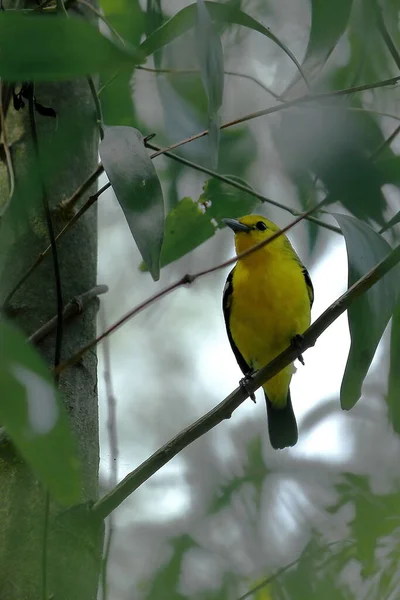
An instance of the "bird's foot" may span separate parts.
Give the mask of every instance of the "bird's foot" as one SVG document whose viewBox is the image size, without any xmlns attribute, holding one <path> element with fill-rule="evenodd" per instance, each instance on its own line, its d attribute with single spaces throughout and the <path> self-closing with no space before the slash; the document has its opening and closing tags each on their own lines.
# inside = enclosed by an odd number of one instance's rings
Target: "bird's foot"
<svg viewBox="0 0 400 600">
<path fill-rule="evenodd" d="M 249 371 L 239 382 L 239 384 L 249 396 L 251 400 L 255 403 L 256 403 L 256 399 L 255 394 L 254 392 L 250 391 L 248 385 L 251 379 L 251 377 L 254 372 L 255 371 Z"/>
<path fill-rule="evenodd" d="M 300 334 L 296 334 L 291 340 L 291 345 L 294 349 L 298 351 L 298 355 L 297 357 L 303 366 L 305 365 L 304 359 L 302 355 L 302 353 L 304 346 L 304 336 Z"/>
</svg>

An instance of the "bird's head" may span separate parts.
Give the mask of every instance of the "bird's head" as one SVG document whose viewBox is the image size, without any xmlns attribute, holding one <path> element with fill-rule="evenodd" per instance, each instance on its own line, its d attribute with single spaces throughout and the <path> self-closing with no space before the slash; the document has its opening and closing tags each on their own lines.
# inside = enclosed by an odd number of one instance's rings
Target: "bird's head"
<svg viewBox="0 0 400 600">
<path fill-rule="evenodd" d="M 223 219 L 223 222 L 235 232 L 235 247 L 238 254 L 259 243 L 271 237 L 280 230 L 278 226 L 264 217 L 259 215 L 249 215 L 236 219 Z M 286 235 L 281 235 L 269 245 L 264 246 L 266 251 L 273 246 L 274 251 L 284 247 L 288 242 Z"/>
</svg>

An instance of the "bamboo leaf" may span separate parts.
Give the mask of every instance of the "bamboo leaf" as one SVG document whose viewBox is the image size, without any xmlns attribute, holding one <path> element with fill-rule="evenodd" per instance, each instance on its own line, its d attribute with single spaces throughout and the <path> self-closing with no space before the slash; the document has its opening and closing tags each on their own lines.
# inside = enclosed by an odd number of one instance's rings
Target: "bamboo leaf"
<svg viewBox="0 0 400 600">
<path fill-rule="evenodd" d="M 153 164 L 146 151 L 142 136 L 138 130 L 127 126 L 105 127 L 105 134 L 99 150 L 103 165 L 139 250 L 154 280 L 158 280 L 160 269 L 160 256 L 164 232 L 164 202 L 160 182 Z"/>
<path fill-rule="evenodd" d="M 351 340 L 351 346 L 341 387 L 341 407 L 349 411 L 360 398 L 362 385 L 373 358 L 379 342 L 398 302 L 400 287 L 400 267 L 397 266 L 354 302 L 348 310 L 348 317 Z M 353 217 L 340 214 L 334 214 L 345 238 L 348 258 L 348 283 L 349 287 L 378 263 L 392 250 L 389 244 L 365 223 Z"/>
</svg>

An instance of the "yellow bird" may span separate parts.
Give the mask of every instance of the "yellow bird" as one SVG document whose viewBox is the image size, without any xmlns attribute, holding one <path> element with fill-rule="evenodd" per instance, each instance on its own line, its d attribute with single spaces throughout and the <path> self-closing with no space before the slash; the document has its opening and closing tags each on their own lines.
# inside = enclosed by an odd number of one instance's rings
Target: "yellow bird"
<svg viewBox="0 0 400 600">
<path fill-rule="evenodd" d="M 246 376 L 266 365 L 297 339 L 310 325 L 312 304 L 314 296 L 312 283 L 308 272 L 300 260 L 286 236 L 282 234 L 269 244 L 239 260 L 227 278 L 223 298 L 223 309 L 227 331 L 231 346 L 241 370 Z M 292 407 L 289 386 L 294 370 L 294 365 L 290 365 L 263 385 L 267 407 L 269 436 L 272 446 L 276 449 L 295 445 L 298 438 L 297 422 Z M 250 215 L 237 219 L 224 219 L 225 224 L 235 232 L 235 245 L 237 255 L 275 234 L 279 229 L 274 223 L 259 215 Z"/>
</svg>

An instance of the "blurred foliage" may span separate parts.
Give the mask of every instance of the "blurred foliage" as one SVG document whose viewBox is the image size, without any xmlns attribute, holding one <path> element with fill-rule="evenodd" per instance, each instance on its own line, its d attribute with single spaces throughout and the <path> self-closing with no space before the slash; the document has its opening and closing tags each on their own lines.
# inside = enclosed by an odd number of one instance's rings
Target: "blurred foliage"
<svg viewBox="0 0 400 600">
<path fill-rule="evenodd" d="M 222 217 L 237 217 L 257 209 L 260 200 L 212 177 L 205 180 L 195 167 L 213 162 L 218 172 L 248 185 L 261 175 L 253 168 L 267 149 L 268 163 L 257 167 L 276 195 L 278 189 L 290 190 L 278 199 L 294 210 L 308 209 L 324 199 L 321 220 L 336 214 L 347 245 L 350 285 L 399 244 L 400 159 L 398 155 L 399 81 L 383 86 L 384 79 L 399 77 L 400 43 L 398 0 L 353 0 L 255 3 L 250 1 L 171 3 L 161 0 L 100 0 L 103 19 L 99 30 L 79 18 L 37 17 L 0 12 L 0 76 L 7 81 L 63 79 L 100 74 L 99 100 L 107 135 L 99 148 L 104 166 L 142 256 L 156 280 L 159 269 L 188 254 L 212 238 L 221 227 Z M 233 461 L 237 469 L 211 481 L 212 488 L 191 522 L 182 516 L 179 533 L 159 533 L 156 546 L 166 546 L 167 555 L 141 585 L 131 581 L 130 596 L 152 599 L 237 600 L 243 594 L 256 600 L 311 599 L 381 600 L 400 596 L 398 565 L 400 546 L 398 473 L 392 463 L 385 473 L 393 488 L 377 494 L 368 465 L 361 468 L 355 459 L 365 449 L 350 416 L 337 439 L 343 453 L 351 446 L 353 461 L 342 457 L 335 462 L 318 456 L 318 462 L 292 452 L 273 456 L 261 436 L 246 445 L 237 444 L 225 462 Z M 342 387 L 342 406 L 350 409 L 362 393 L 381 406 L 386 395 L 390 424 L 400 433 L 400 322 L 397 268 L 355 303 L 349 312 L 352 343 Z M 4 330 L 2 334 L 1 415 L 21 451 L 56 498 L 63 502 L 78 489 L 72 470 L 74 453 L 65 429 L 55 439 L 57 452 L 48 452 L 44 435 L 40 452 L 25 432 L 27 392 L 11 373 L 10 358 L 16 357 L 38 377 L 48 378 L 35 354 L 16 334 Z M 177 152 L 193 161 L 189 168 L 164 155 L 162 163 L 151 162 L 140 135 L 155 132 L 165 147 L 190 138 L 209 124 L 214 134 L 211 151 L 206 137 L 181 145 Z M 368 388 L 368 372 L 385 328 L 393 315 L 389 349 L 384 358 L 387 369 L 379 367 L 379 390 Z M 313 251 L 326 241 L 322 226 L 306 223 L 309 245 Z M 54 170 L 58 170 L 73 145 L 69 141 L 54 151 Z M 29 187 L 23 177 L 11 208 L 29 201 Z M 194 489 L 201 475 L 184 454 L 188 480 Z M 229 94 L 224 69 L 235 71 L 237 87 Z M 246 116 L 247 121 L 219 131 L 216 124 Z M 296 106 L 281 103 L 304 95 L 321 94 Z M 328 413 L 319 406 L 307 413 L 322 422 Z M 390 450 L 389 427 L 377 445 Z M 188 185 L 204 185 L 201 195 L 185 191 Z M 275 115 L 253 117 L 273 104 Z M 146 289 L 145 277 L 137 272 L 137 287 Z M 204 483 L 205 488 L 214 464 L 210 459 Z M 265 577 L 266 587 L 250 593 Z M 4 391 L 15 399 L 15 403 L 4 402 Z M 339 473 L 352 468 L 355 472 L 339 478 Z M 239 76 L 254 77 L 258 85 Z M 354 88 L 379 84 L 363 91 Z"/>
</svg>

